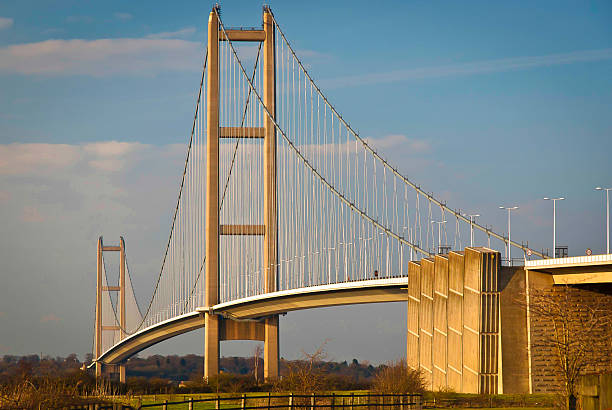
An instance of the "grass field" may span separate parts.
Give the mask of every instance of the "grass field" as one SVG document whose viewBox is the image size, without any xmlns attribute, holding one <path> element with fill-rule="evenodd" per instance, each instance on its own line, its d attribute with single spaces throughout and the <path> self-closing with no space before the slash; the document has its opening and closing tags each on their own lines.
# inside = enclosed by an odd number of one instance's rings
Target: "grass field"
<svg viewBox="0 0 612 410">
<path fill-rule="evenodd" d="M 189 403 L 175 404 L 171 403 L 188 401 L 192 397 L 194 409 L 241 409 L 244 394 L 246 407 L 254 407 L 267 408 L 269 402 L 272 408 L 284 408 L 289 409 L 289 402 L 288 393 L 269 393 L 256 392 L 252 393 L 224 393 L 184 394 L 162 395 L 149 395 L 129 397 L 118 397 L 116 401 L 136 407 L 155 404 L 159 410 L 166 401 L 168 404 L 167 408 L 172 410 L 189 409 Z M 425 393 L 423 397 L 424 408 L 459 408 L 467 410 L 487 410 L 491 409 L 500 410 L 553 410 L 553 400 L 552 395 L 497 395 L 485 396 L 473 394 L 441 393 Z M 349 409 L 352 400 L 355 409 L 366 409 L 367 391 L 339 391 L 324 394 L 329 395 L 335 395 L 334 407 L 338 409 L 345 408 Z M 293 397 L 294 408 L 310 408 L 311 397 Z M 331 409 L 331 397 L 317 398 L 316 404 Z M 220 398 L 217 408 L 216 397 Z M 371 409 L 376 409 L 372 401 Z M 387 397 L 386 404 L 392 399 Z M 203 402 L 196 402 L 199 400 L 208 400 Z M 394 408 L 400 408 L 399 404 Z M 392 408 L 390 405 L 384 408 Z M 355 396 L 351 399 L 351 394 Z"/>
</svg>

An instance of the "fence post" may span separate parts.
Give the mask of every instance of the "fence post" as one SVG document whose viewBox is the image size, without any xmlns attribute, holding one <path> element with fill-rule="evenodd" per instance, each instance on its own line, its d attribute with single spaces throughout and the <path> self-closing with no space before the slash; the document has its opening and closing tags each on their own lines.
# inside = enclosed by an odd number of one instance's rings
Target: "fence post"
<svg viewBox="0 0 612 410">
<path fill-rule="evenodd" d="M 294 406 L 293 401 L 293 392 L 291 392 L 289 396 L 289 409 L 292 410 L 293 410 Z"/>
<path fill-rule="evenodd" d="M 189 410 L 193 410 L 193 397 L 190 397 L 189 400 Z"/>
<path fill-rule="evenodd" d="M 334 410 L 335 408 L 335 393 L 332 393 L 331 400 L 331 409 Z"/>
<path fill-rule="evenodd" d="M 267 408 L 269 410 L 270 410 L 271 400 L 271 392 L 268 392 Z"/>
<path fill-rule="evenodd" d="M 315 393 L 312 393 L 311 400 L 311 410 L 314 410 L 315 408 Z"/>
<path fill-rule="evenodd" d="M 168 409 L 168 405 L 167 407 L 168 400 L 166 399 L 165 398 L 163 406 L 163 410 L 167 410 Z"/>
<path fill-rule="evenodd" d="M 244 410 L 246 406 L 246 394 L 243 393 L 241 401 L 241 409 Z"/>
<path fill-rule="evenodd" d="M 220 409 L 220 399 L 219 395 L 216 396 L 215 405 L 215 409 L 218 410 Z"/>
<path fill-rule="evenodd" d="M 367 397 L 367 409 L 369 410 L 371 407 L 370 402 L 371 404 L 371 398 L 370 393 L 368 390 Z"/>
</svg>

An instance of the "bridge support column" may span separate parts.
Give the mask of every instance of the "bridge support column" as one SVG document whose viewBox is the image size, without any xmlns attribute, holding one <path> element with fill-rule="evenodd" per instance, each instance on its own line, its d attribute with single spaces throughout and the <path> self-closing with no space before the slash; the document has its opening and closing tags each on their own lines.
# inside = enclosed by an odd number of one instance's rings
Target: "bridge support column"
<svg viewBox="0 0 612 410">
<path fill-rule="evenodd" d="M 127 336 L 126 331 L 126 287 L 125 274 L 126 268 L 125 245 L 124 238 L 120 236 L 120 266 L 119 289 L 119 310 L 120 332 L 121 340 Z M 126 364 L 118 364 L 119 379 L 122 384 L 126 382 Z"/>
<path fill-rule="evenodd" d="M 204 359 L 205 363 L 204 370 L 204 376 L 206 380 L 219 374 L 220 341 L 219 336 L 219 316 L 213 314 L 205 313 L 205 340 Z"/>
<path fill-rule="evenodd" d="M 126 383 L 126 365 L 124 364 L 119 364 L 118 367 L 119 379 L 120 383 Z"/>
<path fill-rule="evenodd" d="M 279 316 L 275 315 L 265 320 L 264 351 L 264 379 L 269 380 L 278 378 L 279 372 Z"/>
<path fill-rule="evenodd" d="M 206 204 L 205 224 L 206 228 L 205 263 L 205 302 L 207 307 L 213 306 L 219 302 L 218 292 L 219 270 L 219 22 L 215 9 L 209 14 L 208 33 L 207 123 Z M 219 368 L 219 318 L 215 315 L 205 312 L 205 328 L 204 377 L 207 379 L 218 374 Z"/>
<path fill-rule="evenodd" d="M 277 170 L 276 153 L 277 147 L 275 126 L 272 120 L 265 115 L 264 164 L 264 181 L 265 185 L 264 196 L 265 216 L 264 269 L 265 275 L 264 279 L 266 292 L 272 292 L 277 290 L 277 263 L 278 257 L 277 238 Z M 275 43 L 273 18 L 269 8 L 265 7 L 263 14 L 263 27 L 266 35 L 263 45 L 264 58 L 263 93 L 264 104 L 272 116 L 276 117 L 275 102 Z M 264 379 L 278 379 L 279 345 L 279 335 L 278 331 L 279 317 L 276 315 L 266 319 L 265 324 L 264 357 Z"/>
<path fill-rule="evenodd" d="M 95 340 L 95 359 L 99 358 L 102 352 L 102 279 L 102 249 L 103 245 L 102 241 L 102 237 L 99 237 L 97 245 L 97 271 L 96 294 Z M 102 364 L 96 361 L 95 368 L 95 372 L 96 378 L 100 378 L 102 375 Z"/>
</svg>

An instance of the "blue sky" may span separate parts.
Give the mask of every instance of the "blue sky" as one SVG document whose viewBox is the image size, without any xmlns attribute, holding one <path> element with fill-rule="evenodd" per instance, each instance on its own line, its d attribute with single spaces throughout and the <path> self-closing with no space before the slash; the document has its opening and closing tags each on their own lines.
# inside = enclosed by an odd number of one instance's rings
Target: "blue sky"
<svg viewBox="0 0 612 410">
<path fill-rule="evenodd" d="M 496 206 L 518 204 L 521 208 L 513 217 L 513 237 L 539 247 L 550 247 L 552 224 L 551 205 L 540 198 L 561 195 L 568 198 L 558 206 L 558 243 L 570 245 L 570 254 L 583 254 L 587 246 L 600 254 L 605 244 L 603 196 L 592 189 L 598 185 L 612 186 L 612 5 L 609 1 L 469 2 L 278 2 L 269 2 L 280 24 L 317 82 L 349 122 L 365 136 L 377 139 L 399 134 L 426 147 L 415 154 L 407 146 L 390 148 L 385 154 L 410 177 L 454 206 L 483 214 L 482 221 L 505 233 L 505 216 Z M 0 246 L 0 327 L 0 354 L 48 353 L 53 354 L 84 353 L 89 349 L 95 268 L 95 240 L 102 233 L 108 240 L 125 235 L 138 294 L 145 300 L 152 285 L 150 275 L 158 270 L 191 126 L 205 39 L 205 26 L 212 2 L 132 2 L 54 1 L 0 2 L 0 222 L 4 228 Z M 330 356 L 337 359 L 360 357 L 377 362 L 402 356 L 405 308 L 398 304 L 293 313 L 284 318 L 283 354 L 294 358 L 329 337 Z M 261 22 L 261 3 L 242 1 L 220 2 L 226 26 L 258 26 Z M 201 351 L 201 337 L 195 334 L 157 348 L 163 352 Z M 367 332 L 361 325 L 363 317 L 380 318 L 376 332 Z M 244 353 L 251 347 L 230 343 L 224 353 Z M 313 327 L 322 316 L 326 319 L 324 329 Z M 24 299 L 29 301 L 26 309 L 18 308 Z"/>
</svg>

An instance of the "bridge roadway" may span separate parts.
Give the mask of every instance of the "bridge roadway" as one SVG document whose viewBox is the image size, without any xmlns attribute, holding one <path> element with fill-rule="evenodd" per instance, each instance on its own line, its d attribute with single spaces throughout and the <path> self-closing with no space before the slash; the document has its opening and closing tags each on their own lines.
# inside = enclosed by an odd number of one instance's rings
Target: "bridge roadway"
<svg viewBox="0 0 612 410">
<path fill-rule="evenodd" d="M 305 309 L 354 304 L 407 301 L 407 293 L 408 277 L 403 277 L 364 280 L 313 286 L 261 294 L 218 304 L 211 307 L 201 307 L 192 312 L 174 317 L 143 329 L 127 337 L 103 353 L 97 361 L 107 364 L 118 364 L 135 354 L 155 344 L 175 336 L 204 327 L 204 320 L 203 313 L 207 311 L 237 320 L 256 320 L 270 315 Z"/>
</svg>

